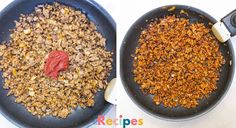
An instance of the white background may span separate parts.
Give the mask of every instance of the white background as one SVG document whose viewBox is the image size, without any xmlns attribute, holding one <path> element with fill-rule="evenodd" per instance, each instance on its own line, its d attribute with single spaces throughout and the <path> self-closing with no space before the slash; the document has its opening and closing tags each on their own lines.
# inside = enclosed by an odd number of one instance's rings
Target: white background
<svg viewBox="0 0 236 128">
<path fill-rule="evenodd" d="M 153 117 L 147 114 L 137 107 L 131 100 L 127 95 L 122 86 L 120 86 L 119 95 L 119 99 L 120 104 L 119 105 L 118 110 L 124 117 L 133 118 L 144 118 L 144 123 L 143 127 L 148 128 L 236 128 L 236 99 L 235 101 L 236 93 L 235 78 L 232 85 L 224 98 L 221 103 L 217 105 L 218 106 L 205 115 L 199 118 L 193 120 L 182 122 L 172 122 L 160 120 Z M 230 0 L 120 0 L 118 11 L 119 13 L 119 17 L 115 19 L 118 24 L 118 49 L 120 46 L 123 38 L 125 34 L 131 25 L 140 17 L 147 12 L 155 8 L 165 5 L 181 4 L 188 5 L 198 8 L 208 13 L 218 20 L 223 17 L 230 12 L 236 9 L 236 1 Z M 236 38 L 234 38 L 233 45 L 235 50 L 236 44 Z M 118 85 L 121 85 L 120 81 L 118 81 Z"/>
<path fill-rule="evenodd" d="M 117 23 L 117 48 L 118 54 L 117 58 L 119 59 L 119 49 L 123 38 L 125 34 L 131 25 L 140 17 L 147 12 L 153 9 L 164 5 L 173 4 L 180 4 L 189 5 L 200 9 L 208 13 L 218 20 L 234 9 L 236 9 L 236 1 L 230 0 L 96 0 L 99 4 L 103 6 L 112 16 Z M 118 79 L 117 85 L 119 86 L 118 95 L 119 106 L 118 109 L 118 113 L 122 115 L 126 118 L 144 118 L 144 125 L 141 127 L 150 128 L 235 128 L 236 118 L 236 100 L 234 99 L 236 96 L 236 83 L 235 78 L 229 90 L 224 98 L 220 104 L 215 108 L 211 111 L 205 115 L 199 118 L 193 120 L 182 122 L 170 122 L 157 119 L 147 114 L 137 107 L 131 100 L 127 95 L 123 88 L 120 81 Z M 15 128 L 15 126 L 9 122 L 3 117 L 0 114 L 0 128 Z M 6 6 L 6 5 L 13 0 L 1 0 L 0 10 Z M 236 38 L 234 38 L 232 42 L 236 52 Z M 108 113 L 108 116 L 113 117 L 115 109 Z M 119 70 L 119 60 L 118 61 L 117 66 Z M 117 75 L 119 77 L 119 71 Z M 95 128 L 96 126 L 92 126 Z"/>
</svg>

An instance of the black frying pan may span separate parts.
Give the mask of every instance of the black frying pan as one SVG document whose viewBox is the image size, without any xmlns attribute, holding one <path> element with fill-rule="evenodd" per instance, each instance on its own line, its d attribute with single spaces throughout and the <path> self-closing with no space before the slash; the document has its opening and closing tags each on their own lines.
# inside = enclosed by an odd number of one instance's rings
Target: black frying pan
<svg viewBox="0 0 236 128">
<path fill-rule="evenodd" d="M 230 40 L 224 43 L 220 43 L 220 50 L 226 62 L 222 67 L 222 71 L 220 74 L 220 79 L 217 84 L 218 89 L 212 93 L 209 97 L 201 100 L 199 104 L 196 108 L 188 109 L 181 107 L 176 107 L 172 108 L 168 107 L 164 107 L 163 105 L 155 105 L 152 100 L 152 96 L 143 93 L 140 88 L 138 84 L 134 80 L 134 76 L 132 72 L 133 70 L 133 62 L 134 58 L 130 55 L 134 55 L 136 47 L 138 46 L 138 40 L 141 32 L 153 19 L 158 18 L 156 19 L 162 18 L 168 15 L 172 15 L 174 14 L 178 17 L 183 17 L 189 19 L 191 23 L 199 22 L 204 23 L 207 27 L 211 28 L 210 22 L 211 24 L 217 23 L 215 19 L 206 13 L 198 9 L 192 7 L 179 5 L 175 5 L 175 9 L 172 11 L 168 10 L 174 6 L 166 6 L 155 9 L 147 13 L 137 20 L 131 27 L 126 34 L 121 47 L 120 54 L 120 71 L 122 81 L 125 89 L 128 94 L 131 98 L 141 109 L 150 114 L 154 116 L 170 120 L 183 120 L 191 118 L 202 115 L 213 108 L 222 98 L 226 92 L 229 88 L 233 77 L 234 71 L 234 54 Z M 189 15 L 179 13 L 181 10 L 185 10 Z"/>
<path fill-rule="evenodd" d="M 80 10 L 85 13 L 90 20 L 94 22 L 97 27 L 98 31 L 102 33 L 103 36 L 107 39 L 106 44 L 107 49 L 114 52 L 113 59 L 112 70 L 108 80 L 109 81 L 116 76 L 116 57 L 115 59 L 116 53 L 116 28 L 114 20 L 111 17 L 102 7 L 95 2 L 91 0 L 15 0 L 0 13 L 0 43 L 4 40 L 8 40 L 10 35 L 9 29 L 14 28 L 14 21 L 19 19 L 20 14 L 28 14 L 34 11 L 34 7 L 40 4 L 47 4 L 45 3 L 51 4 L 55 1 L 60 3 Z M 113 106 L 104 100 L 104 91 L 98 92 L 96 96 L 96 101 L 94 106 L 90 108 L 82 109 L 79 107 L 71 114 L 65 119 L 60 119 L 53 117 L 49 116 L 39 119 L 31 114 L 20 104 L 14 102 L 15 98 L 12 96 L 6 97 L 8 90 L 4 90 L 2 87 L 4 83 L 2 77 L 2 73 L 1 71 L 0 84 L 0 112 L 9 120 L 19 127 L 30 128 L 73 128 L 77 127 L 79 128 L 83 127 L 87 127 L 96 122 L 96 119 L 98 115 L 104 114 Z"/>
</svg>

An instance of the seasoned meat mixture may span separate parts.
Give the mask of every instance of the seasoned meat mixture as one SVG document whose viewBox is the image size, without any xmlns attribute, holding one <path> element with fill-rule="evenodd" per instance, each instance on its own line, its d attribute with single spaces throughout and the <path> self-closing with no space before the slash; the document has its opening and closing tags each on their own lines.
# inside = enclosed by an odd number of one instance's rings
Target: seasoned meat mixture
<svg viewBox="0 0 236 128">
<path fill-rule="evenodd" d="M 218 42 L 211 32 L 209 28 L 205 27 L 203 23 L 190 23 L 188 19 L 182 18 L 178 18 L 174 16 L 167 16 L 161 19 L 152 22 L 142 31 L 138 43 L 140 44 L 136 49 L 133 64 L 134 68 L 133 72 L 135 77 L 135 81 L 139 84 L 141 88 L 145 93 L 154 95 L 153 100 L 157 105 L 162 104 L 166 107 L 172 107 L 179 106 L 187 108 L 195 108 L 198 104 L 198 100 L 208 96 L 215 90 L 217 89 L 217 82 L 219 79 L 220 68 L 224 61 L 220 51 Z"/>
<path fill-rule="evenodd" d="M 39 117 L 51 115 L 61 118 L 66 118 L 78 105 L 84 108 L 93 106 L 95 102 L 94 99 L 96 92 L 102 89 L 105 89 L 107 85 L 107 78 L 111 69 L 112 57 L 112 53 L 105 49 L 106 39 L 97 31 L 95 26 L 81 11 L 62 5 L 55 3 L 52 5 L 40 5 L 35 8 L 35 12 L 28 15 L 21 15 L 19 21 L 15 21 L 15 27 L 12 31 L 9 42 L 3 42 L 0 46 L 0 68 L 3 72 L 4 81 L 5 81 L 3 88 L 10 89 L 8 95 L 14 95 L 16 99 L 15 102 L 23 104 L 30 113 Z M 44 66 L 49 53 L 56 50 L 62 51 L 68 54 L 69 58 L 69 64 L 67 69 L 59 73 L 58 78 L 54 79 L 45 75 L 44 72 Z"/>
</svg>

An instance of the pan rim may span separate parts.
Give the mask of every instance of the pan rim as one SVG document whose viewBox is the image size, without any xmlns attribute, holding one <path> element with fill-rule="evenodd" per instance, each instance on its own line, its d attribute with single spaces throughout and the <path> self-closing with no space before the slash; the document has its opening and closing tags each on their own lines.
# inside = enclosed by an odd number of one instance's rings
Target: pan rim
<svg viewBox="0 0 236 128">
<path fill-rule="evenodd" d="M 229 71 L 229 75 L 230 77 L 225 85 L 227 86 L 225 91 L 215 103 L 207 109 L 206 109 L 201 112 L 194 115 L 192 115 L 184 117 L 178 117 L 174 118 L 170 116 L 166 116 L 164 117 L 159 115 L 159 114 L 152 112 L 144 106 L 136 99 L 135 99 L 134 95 L 132 95 L 129 86 L 128 88 L 129 84 L 126 82 L 124 72 L 124 64 L 123 66 L 124 58 L 124 52 L 125 46 L 127 42 L 125 41 L 127 40 L 134 29 L 134 28 L 138 28 L 135 26 L 140 23 L 138 22 L 143 22 L 144 17 L 150 15 L 150 13 L 154 12 L 163 8 L 169 8 L 174 6 L 177 7 L 182 7 L 186 9 L 193 9 L 193 11 L 198 13 L 201 14 L 209 19 L 213 24 L 217 22 L 217 20 L 207 13 L 199 9 L 192 6 L 176 4 L 170 5 L 172 4 L 170 4 L 166 5 L 160 6 L 149 11 L 140 16 L 138 19 L 136 19 L 126 32 L 123 38 L 120 48 L 120 76 L 122 84 L 124 88 L 124 89 L 131 100 L 138 108 L 149 115 L 158 119 L 175 122 L 186 121 L 190 120 L 195 119 L 204 115 L 214 109 L 224 98 L 224 97 L 227 93 L 232 83 L 234 75 L 235 69 L 235 56 L 232 44 L 230 43 L 232 43 L 229 39 L 226 43 L 228 44 L 229 51 L 232 56 L 231 57 L 231 70 Z"/>
<path fill-rule="evenodd" d="M 109 13 L 99 4 L 96 1 L 92 0 L 85 0 L 91 5 L 92 5 L 100 11 L 106 18 L 110 23 L 112 27 L 115 31 L 116 33 L 116 23 L 115 21 Z M 20 128 L 31 127 L 33 126 L 27 124 L 20 121 L 16 118 L 15 118 L 11 115 L 6 113 L 2 106 L 0 106 L 0 114 L 7 120 L 14 125 Z M 0 11 L 0 19 L 10 10 L 16 5 L 26 0 L 16 0 L 18 1 L 13 1 L 11 2 L 5 7 Z M 116 105 L 106 102 L 108 103 L 107 107 L 106 105 L 103 110 L 98 113 L 102 115 L 103 115 L 107 114 L 110 109 Z M 84 124 L 82 124 L 83 126 L 81 127 L 87 127 L 92 126 L 92 125 L 97 123 L 96 117 L 89 119 L 88 123 Z M 56 0 L 55 0 L 54 2 L 61 2 Z M 116 69 L 115 70 L 115 77 L 116 75 Z M 114 63 L 115 65 L 117 64 L 115 63 Z M 116 66 L 114 67 L 116 68 Z M 77 125 L 76 127 L 78 127 Z"/>
</svg>

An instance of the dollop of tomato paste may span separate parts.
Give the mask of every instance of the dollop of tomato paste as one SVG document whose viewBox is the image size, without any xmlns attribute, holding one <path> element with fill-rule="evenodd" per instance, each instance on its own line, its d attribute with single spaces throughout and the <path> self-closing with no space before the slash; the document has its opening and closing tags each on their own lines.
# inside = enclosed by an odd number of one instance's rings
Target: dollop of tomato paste
<svg viewBox="0 0 236 128">
<path fill-rule="evenodd" d="M 63 51 L 55 50 L 56 51 L 51 51 L 48 56 L 46 60 L 46 62 L 44 66 L 44 74 L 54 79 L 57 79 L 58 77 L 59 72 L 67 69 L 69 64 L 69 57 L 67 53 Z"/>
</svg>

